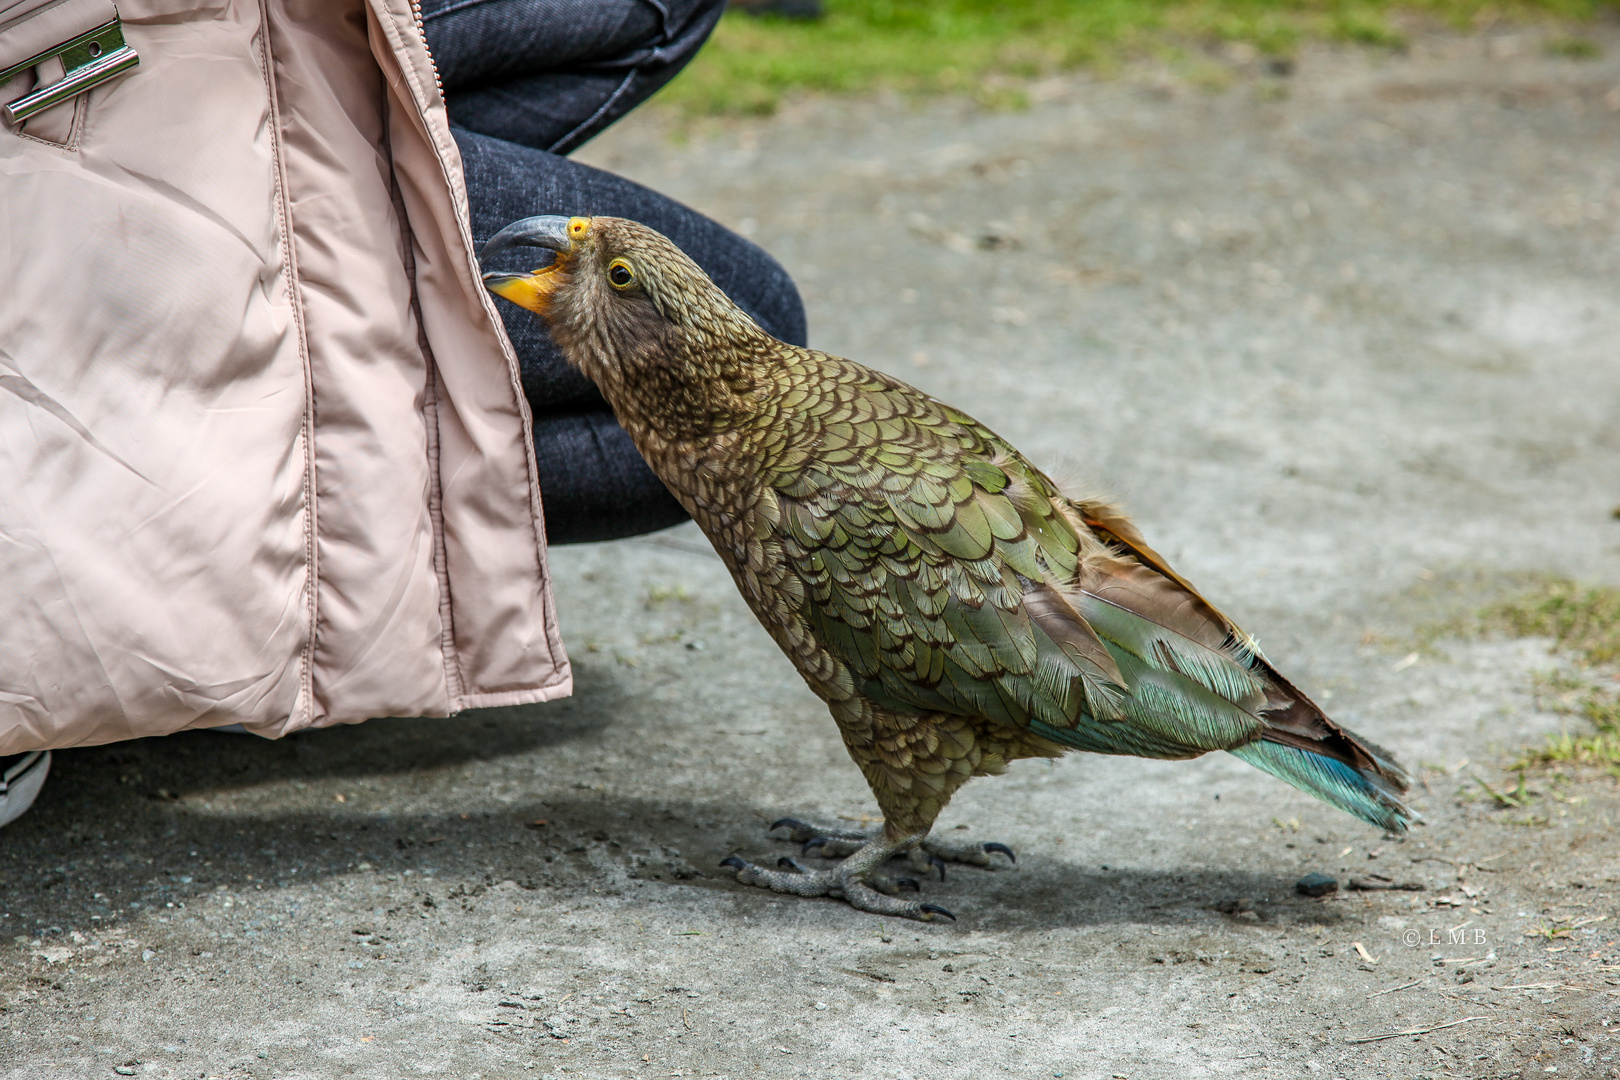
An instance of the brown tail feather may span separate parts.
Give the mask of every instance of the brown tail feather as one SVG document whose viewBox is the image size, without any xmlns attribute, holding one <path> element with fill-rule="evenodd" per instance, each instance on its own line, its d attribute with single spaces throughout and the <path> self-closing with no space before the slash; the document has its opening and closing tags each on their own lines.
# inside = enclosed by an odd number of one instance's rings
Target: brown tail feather
<svg viewBox="0 0 1620 1080">
<path fill-rule="evenodd" d="M 1206 646 L 1231 654 L 1235 643 L 1244 647 L 1251 670 L 1263 672 L 1267 683 L 1266 700 L 1257 713 L 1268 726 L 1264 738 L 1339 760 L 1358 771 L 1375 774 L 1403 792 L 1409 786 L 1409 777 L 1388 752 L 1339 726 L 1250 645 L 1248 636 L 1201 595 L 1146 543 L 1139 530 L 1116 508 L 1100 503 L 1071 503 L 1085 525 L 1117 554 L 1128 556 L 1161 576 L 1156 583 L 1138 573 L 1116 572 L 1100 567 L 1111 579 L 1112 588 L 1131 594 L 1130 608 Z"/>
</svg>

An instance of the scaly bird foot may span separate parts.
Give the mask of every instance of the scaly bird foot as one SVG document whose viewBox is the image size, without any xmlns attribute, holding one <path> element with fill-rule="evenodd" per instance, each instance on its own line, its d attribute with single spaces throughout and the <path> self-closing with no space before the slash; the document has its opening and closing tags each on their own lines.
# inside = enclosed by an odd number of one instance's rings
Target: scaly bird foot
<svg viewBox="0 0 1620 1080">
<path fill-rule="evenodd" d="M 944 881 L 946 862 L 956 862 L 983 868 L 993 865 L 992 854 L 1003 853 L 1011 863 L 1016 863 L 1016 857 L 1010 846 L 997 842 L 974 842 L 956 838 L 928 835 L 907 853 L 914 868 L 925 873 L 936 870 Z M 827 829 L 793 818 L 781 818 L 767 830 L 773 832 L 782 827 L 789 830 L 788 839 L 802 844 L 800 855 L 839 858 L 850 855 L 868 843 L 882 836 L 881 825 L 869 831 Z"/>
<path fill-rule="evenodd" d="M 767 833 L 774 833 L 779 829 L 786 828 L 789 832 L 787 839 L 801 843 L 817 839 L 826 840 L 836 839 L 856 842 L 857 848 L 881 834 L 881 826 L 875 830 L 859 830 L 826 828 L 791 817 L 784 817 L 774 822 L 768 829 Z"/>
<path fill-rule="evenodd" d="M 1005 855 L 1010 863 L 1016 863 L 1016 855 L 1008 845 L 998 842 L 977 842 L 959 838 L 930 835 L 925 837 L 911 854 L 914 864 L 919 852 L 926 856 L 932 856 L 945 861 L 961 863 L 981 867 L 992 866 L 992 854 L 999 853 Z M 943 879 L 943 867 L 940 873 Z"/>
<path fill-rule="evenodd" d="M 860 911 L 931 921 L 939 916 L 954 921 L 954 916 L 943 907 L 915 900 L 903 900 L 893 895 L 903 889 L 920 890 L 920 883 L 907 877 L 890 881 L 873 876 L 875 870 L 889 859 L 916 844 L 921 837 L 912 836 L 897 841 L 879 837 L 870 840 L 834 867 L 826 870 L 809 870 L 790 858 L 780 858 L 777 870 L 765 869 L 734 855 L 723 861 L 720 866 L 735 868 L 739 882 L 805 897 L 827 896 L 840 897 Z"/>
</svg>

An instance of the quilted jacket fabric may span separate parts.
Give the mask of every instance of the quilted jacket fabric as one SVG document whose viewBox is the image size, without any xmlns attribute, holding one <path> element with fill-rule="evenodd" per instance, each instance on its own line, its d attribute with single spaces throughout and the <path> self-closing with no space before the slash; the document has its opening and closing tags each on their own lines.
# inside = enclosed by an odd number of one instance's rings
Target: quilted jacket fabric
<svg viewBox="0 0 1620 1080">
<path fill-rule="evenodd" d="M 418 17 L 404 0 L 119 0 L 126 41 L 141 57 L 133 71 L 0 135 L 0 608 L 0 753 L 96 743 L 238 722 L 264 735 L 385 715 L 431 715 L 566 696 L 572 681 L 554 617 L 528 415 L 512 351 L 478 276 L 461 167 Z M 0 56 L 22 27 L 41 0 L 0 3 Z M 76 10 L 93 23 L 106 0 L 61 0 L 43 5 L 58 23 Z M 21 91 L 0 84 L 0 103 Z"/>
</svg>

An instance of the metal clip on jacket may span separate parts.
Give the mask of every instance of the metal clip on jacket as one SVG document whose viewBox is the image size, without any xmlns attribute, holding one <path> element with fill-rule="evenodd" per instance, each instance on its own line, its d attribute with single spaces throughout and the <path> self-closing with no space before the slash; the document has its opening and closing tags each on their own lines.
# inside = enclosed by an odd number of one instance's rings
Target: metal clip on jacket
<svg viewBox="0 0 1620 1080">
<path fill-rule="evenodd" d="M 60 59 L 65 73 L 61 79 L 40 87 L 0 108 L 7 123 L 14 127 L 40 112 L 85 92 L 136 66 L 139 62 L 139 55 L 125 43 L 120 20 L 115 17 L 112 21 L 55 46 L 0 72 L 0 85 L 31 68 L 53 59 Z"/>
</svg>

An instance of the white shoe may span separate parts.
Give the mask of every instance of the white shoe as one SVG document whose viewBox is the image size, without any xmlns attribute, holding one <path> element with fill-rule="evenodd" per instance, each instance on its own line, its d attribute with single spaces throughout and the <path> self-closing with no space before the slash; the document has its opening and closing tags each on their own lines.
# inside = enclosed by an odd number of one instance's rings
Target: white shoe
<svg viewBox="0 0 1620 1080">
<path fill-rule="evenodd" d="M 35 751 L 26 753 L 0 757 L 0 828 L 19 817 L 31 806 L 42 787 L 50 768 L 51 751 Z"/>
</svg>

